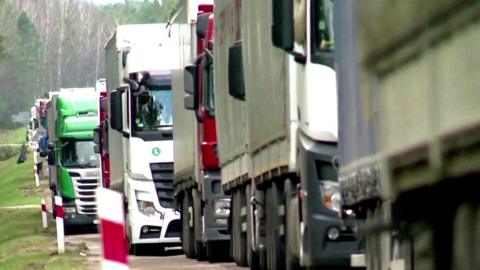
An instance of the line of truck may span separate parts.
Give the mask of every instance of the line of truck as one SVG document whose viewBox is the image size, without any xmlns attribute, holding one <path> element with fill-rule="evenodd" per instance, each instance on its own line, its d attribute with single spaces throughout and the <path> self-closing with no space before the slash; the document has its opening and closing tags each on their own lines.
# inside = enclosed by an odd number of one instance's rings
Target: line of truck
<svg viewBox="0 0 480 270">
<path fill-rule="evenodd" d="M 337 99 L 334 61 L 331 1 L 303 1 L 303 12 L 299 15 L 305 35 L 293 41 L 293 5 L 288 14 L 288 1 L 246 1 L 225 0 L 221 1 L 185 1 L 175 18 L 181 24 L 190 23 L 190 30 L 180 42 L 187 48 L 180 57 L 184 60 L 183 83 L 174 84 L 174 110 L 175 194 L 182 213 L 183 248 L 187 256 L 203 260 L 205 254 L 221 252 L 221 247 L 214 251 L 213 241 L 218 241 L 213 232 L 219 232 L 222 213 L 228 216 L 228 227 L 231 255 L 237 264 L 255 269 L 294 269 L 299 267 L 348 266 L 363 255 L 363 243 L 354 235 L 354 216 L 342 220 L 340 213 L 341 207 L 340 187 L 337 180 Z"/>
<path fill-rule="evenodd" d="M 182 246 L 187 257 L 212 261 L 233 258 L 237 265 L 258 269 L 314 269 L 334 266 L 376 269 L 474 269 L 477 264 L 478 215 L 478 152 L 479 98 L 475 50 L 478 40 L 480 5 L 474 1 L 454 1 L 404 0 L 390 7 L 379 1 L 339 0 L 214 0 L 180 1 L 166 24 L 118 26 L 106 49 L 106 81 L 99 81 L 96 86 L 107 90 L 95 93 L 95 106 L 89 107 L 78 99 L 70 100 L 63 90 L 52 94 L 46 106 L 48 123 L 49 153 L 50 172 L 59 175 L 57 182 L 50 180 L 52 191 L 67 198 L 67 214 L 78 216 L 89 209 L 89 198 L 81 187 L 88 175 L 101 176 L 103 186 L 119 191 L 125 198 L 127 233 L 131 253 L 136 254 L 140 245 Z M 97 146 L 82 153 L 82 169 L 68 168 L 70 151 L 92 145 L 92 139 Z"/>
</svg>

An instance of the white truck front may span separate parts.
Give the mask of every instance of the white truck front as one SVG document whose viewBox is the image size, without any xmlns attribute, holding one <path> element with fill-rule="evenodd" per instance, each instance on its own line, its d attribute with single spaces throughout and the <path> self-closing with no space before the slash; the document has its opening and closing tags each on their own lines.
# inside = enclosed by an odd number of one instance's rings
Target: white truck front
<svg viewBox="0 0 480 270">
<path fill-rule="evenodd" d="M 127 207 L 127 232 L 131 254 L 137 254 L 139 244 L 158 244 L 169 246 L 180 244 L 180 220 L 173 201 L 173 153 L 171 71 L 176 65 L 175 57 L 176 49 L 168 40 L 173 38 L 175 29 L 167 29 L 164 23 L 154 25 L 127 25 L 118 27 L 115 34 L 106 47 L 107 61 L 107 85 L 109 100 L 110 129 L 108 133 L 111 175 L 111 188 L 124 194 Z"/>
</svg>

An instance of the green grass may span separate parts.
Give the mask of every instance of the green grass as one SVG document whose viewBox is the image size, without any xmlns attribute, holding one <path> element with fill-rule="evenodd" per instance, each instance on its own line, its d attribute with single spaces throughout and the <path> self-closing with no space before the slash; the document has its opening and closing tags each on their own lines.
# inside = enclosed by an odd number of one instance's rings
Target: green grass
<svg viewBox="0 0 480 270">
<path fill-rule="evenodd" d="M 37 270 L 48 269 L 53 269 L 80 270 L 85 268 L 84 257 L 79 256 L 80 250 L 78 248 L 67 245 L 65 254 L 58 255 L 56 250 L 54 224 L 50 219 L 50 228 L 47 232 L 43 231 L 41 223 L 41 218 L 39 209 L 23 209 L 12 210 L 0 209 L 0 269 L 4 270 L 31 269 Z"/>
<path fill-rule="evenodd" d="M 0 207 L 5 206 L 39 204 L 42 195 L 42 191 L 48 186 L 46 176 L 42 181 L 42 185 L 39 187 L 35 187 L 35 182 L 33 170 L 33 158 L 31 153 L 27 155 L 27 161 L 21 164 L 16 164 L 17 157 L 16 156 L 8 160 L 0 162 Z M 45 163 L 43 168 L 47 167 Z M 43 175 L 46 175 L 45 171 Z"/>
<path fill-rule="evenodd" d="M 21 144 L 26 142 L 25 138 L 26 136 L 26 132 L 27 128 L 25 127 L 21 127 L 14 130 L 0 130 L 0 144 Z"/>
<path fill-rule="evenodd" d="M 78 247 L 67 244 L 66 248 L 67 252 L 62 255 L 57 255 L 55 240 L 56 235 L 54 223 L 49 214 L 49 230 L 45 232 L 42 228 L 41 222 L 40 201 L 42 195 L 42 191 L 48 187 L 46 177 L 45 177 L 40 188 L 35 187 L 35 183 L 33 173 L 33 159 L 30 153 L 27 160 L 24 164 L 16 165 L 17 156 L 6 161 L 0 162 L 0 207 L 18 205 L 26 205 L 31 204 L 38 205 L 38 208 L 22 209 L 0 209 L 0 270 L 7 270 L 27 269 L 40 270 L 46 269 L 71 270 L 81 270 L 86 268 L 85 263 L 85 258 L 79 255 L 82 250 Z"/>
</svg>

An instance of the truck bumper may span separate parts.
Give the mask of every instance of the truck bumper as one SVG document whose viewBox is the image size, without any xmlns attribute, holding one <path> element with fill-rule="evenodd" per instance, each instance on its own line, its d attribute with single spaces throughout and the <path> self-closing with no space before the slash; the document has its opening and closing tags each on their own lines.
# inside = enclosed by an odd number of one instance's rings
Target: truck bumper
<svg viewBox="0 0 480 270">
<path fill-rule="evenodd" d="M 353 232 L 354 220 L 342 220 L 338 213 L 328 208 L 323 204 L 323 200 L 320 191 L 320 179 L 336 181 L 336 175 L 333 179 L 332 172 L 332 161 L 336 154 L 336 144 L 332 143 L 324 143 L 315 141 L 303 134 L 299 132 L 298 140 L 299 156 L 298 161 L 298 165 L 301 178 L 301 185 L 305 195 L 303 199 L 301 208 L 303 220 L 301 227 L 303 227 L 302 244 L 300 255 L 300 260 L 303 266 L 335 265 L 350 266 L 352 255 L 357 254 L 363 254 L 363 242 L 358 240 Z M 339 235 L 334 241 L 328 237 L 330 229 L 338 231 Z"/>
<path fill-rule="evenodd" d="M 217 215 L 215 212 L 215 203 L 219 201 L 230 202 L 230 197 L 225 195 L 221 183 L 220 170 L 210 170 L 203 172 L 202 200 L 206 203 L 203 210 L 204 216 L 204 226 L 205 228 L 204 241 L 229 241 L 230 237 L 228 230 L 228 214 L 224 215 Z"/>
<path fill-rule="evenodd" d="M 132 244 L 164 244 L 170 246 L 181 245 L 180 235 L 181 231 L 180 214 L 175 209 L 162 207 L 159 202 L 153 181 L 147 180 L 140 180 L 128 179 L 128 217 L 127 224 L 129 231 L 130 240 Z M 137 200 L 137 192 L 141 192 L 144 194 L 149 194 L 155 208 L 155 212 L 153 216 L 148 216 L 144 214 L 139 210 Z"/>
<path fill-rule="evenodd" d="M 63 201 L 64 201 L 63 206 L 65 213 L 65 215 L 64 222 L 66 226 L 92 226 L 98 224 L 98 221 L 96 215 L 79 214 L 76 209 L 78 209 L 76 207 L 75 200 L 68 200 L 64 198 Z M 75 209 L 75 212 L 70 211 L 69 209 Z"/>
</svg>

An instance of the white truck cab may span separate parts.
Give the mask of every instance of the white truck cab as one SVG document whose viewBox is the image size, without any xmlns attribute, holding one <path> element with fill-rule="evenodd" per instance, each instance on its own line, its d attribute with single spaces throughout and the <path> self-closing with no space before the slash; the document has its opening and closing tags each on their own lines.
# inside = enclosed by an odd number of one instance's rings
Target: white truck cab
<svg viewBox="0 0 480 270">
<path fill-rule="evenodd" d="M 172 36 L 172 29 L 166 29 L 166 24 L 153 24 L 151 25 L 126 25 L 118 27 L 115 34 L 106 46 L 107 68 L 107 85 L 110 122 L 108 136 L 111 176 L 111 188 L 124 194 L 126 204 L 127 222 L 127 233 L 131 252 L 136 255 L 138 244 L 160 244 L 167 246 L 180 244 L 180 217 L 175 208 L 173 197 L 173 155 L 171 69 L 175 68 L 175 48 L 169 40 Z"/>
</svg>

